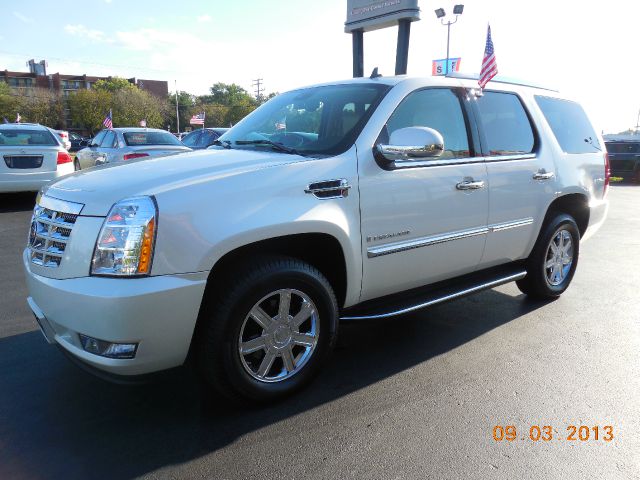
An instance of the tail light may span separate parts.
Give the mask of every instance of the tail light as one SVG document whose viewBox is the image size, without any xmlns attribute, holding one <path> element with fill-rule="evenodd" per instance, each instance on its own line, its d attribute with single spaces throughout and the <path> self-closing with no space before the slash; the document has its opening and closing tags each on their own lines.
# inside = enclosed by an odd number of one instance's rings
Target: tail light
<svg viewBox="0 0 640 480">
<path fill-rule="evenodd" d="M 57 165 L 65 164 L 68 163 L 73 162 L 69 153 L 65 151 L 66 152 L 59 151 L 57 155 Z"/>
<path fill-rule="evenodd" d="M 131 153 L 129 154 L 125 154 L 123 157 L 124 161 L 138 158 L 150 156 L 149 155 L 148 153 Z"/>
<path fill-rule="evenodd" d="M 608 153 L 604 153 L 605 163 L 605 176 L 604 189 L 603 198 L 607 193 L 609 188 L 611 175 L 610 164 Z"/>
</svg>

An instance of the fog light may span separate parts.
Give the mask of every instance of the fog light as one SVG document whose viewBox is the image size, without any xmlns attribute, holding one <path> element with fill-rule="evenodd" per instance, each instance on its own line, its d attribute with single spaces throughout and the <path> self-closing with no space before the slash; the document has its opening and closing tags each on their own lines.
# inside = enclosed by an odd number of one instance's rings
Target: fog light
<svg viewBox="0 0 640 480">
<path fill-rule="evenodd" d="M 85 335 L 79 334 L 80 339 L 83 349 L 88 352 L 97 355 L 109 358 L 122 359 L 131 359 L 135 357 L 138 345 L 137 343 L 131 344 L 117 343 L 113 343 L 93 338 Z"/>
</svg>

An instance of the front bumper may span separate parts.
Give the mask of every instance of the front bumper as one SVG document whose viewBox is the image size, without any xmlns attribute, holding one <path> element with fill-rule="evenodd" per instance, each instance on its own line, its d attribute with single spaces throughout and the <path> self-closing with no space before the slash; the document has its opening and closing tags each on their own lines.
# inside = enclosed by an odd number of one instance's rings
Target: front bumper
<svg viewBox="0 0 640 480">
<path fill-rule="evenodd" d="M 50 343 L 56 343 L 77 359 L 93 367 L 111 374 L 128 376 L 148 374 L 182 365 L 188 353 L 207 279 L 207 272 L 128 279 L 119 278 L 85 277 L 61 280 L 48 278 L 32 273 L 29 268 L 28 258 L 25 250 L 23 257 L 29 294 L 28 302 L 45 336 Z M 115 359 L 103 357 L 84 351 L 80 343 L 79 334 L 115 343 L 138 343 L 138 348 L 134 359 Z"/>
</svg>

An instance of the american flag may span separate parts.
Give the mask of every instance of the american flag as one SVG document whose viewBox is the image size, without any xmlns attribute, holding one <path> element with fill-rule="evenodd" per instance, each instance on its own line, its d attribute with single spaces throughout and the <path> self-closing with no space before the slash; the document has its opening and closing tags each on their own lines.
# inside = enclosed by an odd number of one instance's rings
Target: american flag
<svg viewBox="0 0 640 480">
<path fill-rule="evenodd" d="M 275 129 L 278 130 L 286 130 L 287 126 L 286 125 L 286 117 L 283 117 L 280 121 L 275 123 Z"/>
<path fill-rule="evenodd" d="M 112 117 L 112 112 L 110 109 L 109 112 L 103 121 L 103 123 L 102 125 L 106 128 L 111 129 L 113 128 Z"/>
<path fill-rule="evenodd" d="M 202 113 L 192 116 L 190 120 L 190 124 L 195 125 L 204 125 L 205 119 L 205 112 L 202 112 Z"/>
<path fill-rule="evenodd" d="M 493 43 L 491 37 L 490 24 L 488 27 L 486 44 L 482 66 L 478 83 L 481 89 L 485 87 L 485 86 L 498 72 Z"/>
</svg>

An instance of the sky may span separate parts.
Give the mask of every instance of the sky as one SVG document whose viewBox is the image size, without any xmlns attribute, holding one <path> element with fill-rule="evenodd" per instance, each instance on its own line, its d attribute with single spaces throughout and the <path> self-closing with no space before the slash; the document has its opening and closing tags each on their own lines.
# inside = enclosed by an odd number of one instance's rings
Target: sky
<svg viewBox="0 0 640 480">
<path fill-rule="evenodd" d="M 141 0 L 96 0 L 70 1 L 32 0 L 23 3 L 0 0 L 5 5 L 0 21 L 0 70 L 27 71 L 27 60 L 48 60 L 47 72 L 167 80 L 171 91 L 176 89 L 204 95 L 215 82 L 236 83 L 253 93 L 253 80 L 262 77 L 266 93 L 279 92 L 306 85 L 352 77 L 351 35 L 344 33 L 347 0 L 186 0 L 168 2 Z M 635 60 L 640 2 L 617 0 L 587 2 L 575 0 L 538 0 L 534 2 L 498 0 L 462 0 L 465 11 L 451 28 L 450 57 L 462 57 L 460 71 L 470 73 L 480 71 L 488 23 L 490 23 L 499 73 L 555 88 L 581 102 L 599 130 L 612 134 L 637 125 L 640 104 L 640 63 Z M 452 21 L 453 0 L 419 0 L 422 20 L 412 23 L 408 75 L 430 76 L 432 60 L 446 57 L 447 30 L 434 15 L 434 9 L 443 7 Z M 368 33 L 364 37 L 365 75 L 377 66 L 382 74 L 394 74 L 397 29 L 393 27 Z"/>
</svg>

